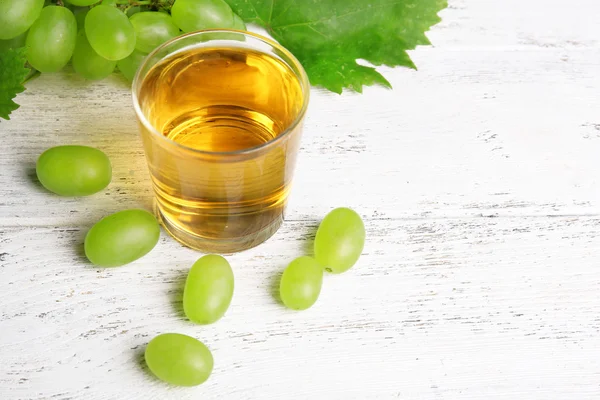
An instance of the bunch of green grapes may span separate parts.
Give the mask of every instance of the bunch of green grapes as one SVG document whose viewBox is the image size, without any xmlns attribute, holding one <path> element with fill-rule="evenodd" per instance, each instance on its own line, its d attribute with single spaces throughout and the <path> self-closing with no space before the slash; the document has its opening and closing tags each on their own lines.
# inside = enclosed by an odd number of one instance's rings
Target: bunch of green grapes
<svg viewBox="0 0 600 400">
<path fill-rule="evenodd" d="M 77 73 L 87 79 L 96 80 L 105 78 L 117 67 L 130 82 L 145 56 L 158 46 L 182 33 L 213 28 L 245 30 L 246 26 L 240 17 L 236 15 L 224 0 L 153 0 L 149 1 L 127 0 L 0 0 L 0 48 L 12 48 L 25 47 L 28 63 L 35 69 L 43 73 L 59 71 L 70 62 Z"/>
</svg>

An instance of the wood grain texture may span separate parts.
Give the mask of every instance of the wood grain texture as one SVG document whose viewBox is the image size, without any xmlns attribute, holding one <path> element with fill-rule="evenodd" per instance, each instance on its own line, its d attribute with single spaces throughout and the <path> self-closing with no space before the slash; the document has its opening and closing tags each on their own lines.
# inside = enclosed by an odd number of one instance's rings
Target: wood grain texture
<svg viewBox="0 0 600 400">
<path fill-rule="evenodd" d="M 163 235 L 155 251 L 130 265 L 115 269 L 94 269 L 82 255 L 82 239 L 91 225 L 104 215 L 129 207 L 150 207 L 152 195 L 127 85 L 118 74 L 98 83 L 85 83 L 69 70 L 32 81 L 17 100 L 22 106 L 0 129 L 0 400 L 132 399 L 600 399 L 600 103 L 600 24 L 600 3 L 593 1 L 454 0 L 442 14 L 443 20 L 429 35 L 435 45 L 411 52 L 420 71 L 384 69 L 395 90 L 368 88 L 363 95 L 313 92 L 286 223 L 272 239 L 257 248 L 229 257 L 237 277 L 233 304 L 222 321 L 208 327 L 194 326 L 181 315 L 181 290 L 186 271 L 200 255 Z M 311 252 L 311 239 L 318 222 L 332 207 L 351 206 L 364 216 L 369 240 L 359 264 L 341 276 L 326 275 L 320 301 L 306 312 L 288 312 L 273 295 L 282 269 L 294 257 Z M 35 181 L 35 158 L 48 147 L 65 143 L 91 144 L 108 153 L 115 169 L 113 181 L 105 192 L 85 199 L 63 199 L 48 193 Z M 215 372 L 203 386 L 184 389 L 165 386 L 149 375 L 141 356 L 147 342 L 156 334 L 168 331 L 188 333 L 205 342 L 215 356 Z"/>
</svg>

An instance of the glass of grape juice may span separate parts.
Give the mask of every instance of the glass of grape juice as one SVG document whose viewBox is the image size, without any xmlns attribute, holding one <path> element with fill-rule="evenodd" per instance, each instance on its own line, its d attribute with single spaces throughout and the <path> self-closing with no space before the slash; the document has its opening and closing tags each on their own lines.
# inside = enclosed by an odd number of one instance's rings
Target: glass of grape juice
<svg viewBox="0 0 600 400">
<path fill-rule="evenodd" d="M 151 53 L 140 66 L 133 83 L 133 99 L 155 196 L 156 212 L 166 230 L 176 239 L 185 245 L 206 252 L 231 253 L 254 247 L 272 236 L 282 223 L 296 161 L 305 113 L 308 105 L 310 86 L 304 68 L 290 52 L 271 40 L 253 33 L 228 30 L 211 30 L 185 34 L 166 43 Z"/>
</svg>

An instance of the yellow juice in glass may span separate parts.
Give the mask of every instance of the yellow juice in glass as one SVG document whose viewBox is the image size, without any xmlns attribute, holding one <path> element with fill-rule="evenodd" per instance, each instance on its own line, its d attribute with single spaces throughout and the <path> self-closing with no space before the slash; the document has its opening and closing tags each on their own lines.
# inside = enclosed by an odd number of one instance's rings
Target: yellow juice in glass
<svg viewBox="0 0 600 400">
<path fill-rule="evenodd" d="M 269 40 L 253 34 L 223 31 L 206 31 L 187 35 L 168 43 L 150 55 L 138 73 L 134 86 L 134 98 L 147 160 L 156 196 L 157 210 L 165 228 L 177 239 L 190 247 L 211 252 L 234 252 L 255 246 L 275 233 L 282 221 L 294 169 L 309 93 L 309 84 L 302 67 L 290 53 Z"/>
</svg>

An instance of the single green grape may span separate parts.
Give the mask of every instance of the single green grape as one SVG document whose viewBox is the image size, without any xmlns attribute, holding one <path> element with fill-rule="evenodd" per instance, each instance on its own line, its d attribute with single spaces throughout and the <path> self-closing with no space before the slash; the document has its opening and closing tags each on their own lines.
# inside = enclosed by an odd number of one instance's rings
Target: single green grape
<svg viewBox="0 0 600 400">
<path fill-rule="evenodd" d="M 219 255 L 214 255 L 210 254 L 202 257 L 194 263 L 187 276 L 183 297 L 184 312 L 191 321 L 200 324 L 210 324 L 215 322 L 221 318 L 227 310 L 232 300 L 234 288 L 234 276 L 230 265 L 225 258 Z"/>
<path fill-rule="evenodd" d="M 38 159 L 36 165 L 36 173 L 41 184 L 50 191 L 62 196 L 87 196 L 98 192 L 107 187 L 111 180 L 112 172 L 110 161 L 103 152 L 95 148 L 75 145 L 53 147 L 43 152 Z"/>
<path fill-rule="evenodd" d="M 154 337 L 148 344 L 145 351 L 145 360 L 151 372 L 159 379 L 170 384 L 181 386 L 196 386 L 205 382 L 212 373 L 214 361 L 211 352 L 203 343 L 192 337 L 187 335 L 175 333 L 166 333 Z"/>
<path fill-rule="evenodd" d="M 356 263 L 360 256 L 364 247 L 365 239 L 365 229 L 364 224 L 360 216 L 354 211 L 348 208 L 338 208 L 331 211 L 323 220 L 318 228 L 314 243 L 314 247 L 315 259 L 327 270 L 334 273 L 341 273 L 349 269 Z"/>
<path fill-rule="evenodd" d="M 71 11 L 65 7 L 55 6 L 48 6 L 43 9 L 39 17 L 34 23 L 29 30 L 26 41 L 27 60 L 34 68 L 41 72 L 56 72 L 62 69 L 69 61 L 73 53 L 75 46 L 77 34 L 77 23 L 75 17 Z"/>
<path fill-rule="evenodd" d="M 233 12 L 230 6 L 223 0 L 176 0 L 171 9 L 171 13 L 174 23 L 185 32 L 190 32 L 199 30 L 219 28 L 224 29 L 233 28 L 234 24 Z"/>
<path fill-rule="evenodd" d="M 11 39 L 27 31 L 39 16 L 44 5 L 44 0 L 0 0 L 0 39 L 4 40 Z"/>
<path fill-rule="evenodd" d="M 74 70 L 83 77 L 90 80 L 99 80 L 105 78 L 113 72 L 118 62 L 105 59 L 95 52 L 89 43 L 83 29 L 78 34 L 75 49 L 71 60 Z"/>
<path fill-rule="evenodd" d="M 69 3 L 78 6 L 88 6 L 94 4 L 98 2 L 98 0 L 65 0 Z"/>
<path fill-rule="evenodd" d="M 102 4 L 92 8 L 88 13 L 85 20 L 85 30 L 87 38 L 92 48 L 101 56 L 109 60 L 117 61 L 130 55 L 135 48 L 136 39 L 134 29 L 126 15 L 118 9 L 112 6 Z"/>
<path fill-rule="evenodd" d="M 281 299 L 286 307 L 297 310 L 304 310 L 310 308 L 317 300 L 321 290 L 323 274 L 323 267 L 314 259 L 307 256 L 302 256 L 292 261 L 283 272 L 280 283 L 280 293 Z"/>
<path fill-rule="evenodd" d="M 26 43 L 26 40 L 28 31 L 25 32 L 11 39 L 4 40 L 0 40 L 0 50 L 5 49 L 14 49 L 24 47 Z"/>
<path fill-rule="evenodd" d="M 103 218 L 90 229 L 85 238 L 84 248 L 86 256 L 93 264 L 104 267 L 115 267 L 125 265 L 142 257 L 151 251 L 158 242 L 160 234 L 160 228 L 154 216 L 145 210 L 137 209 L 131 209 L 118 212 Z"/>
<path fill-rule="evenodd" d="M 134 14 L 129 18 L 135 30 L 136 36 L 136 50 L 145 53 L 149 53 L 168 40 L 179 35 L 180 30 L 173 21 L 170 15 L 158 12 L 145 11 Z"/>
<path fill-rule="evenodd" d="M 118 61 L 117 64 L 118 68 L 129 82 L 132 82 L 139 67 L 144 60 L 147 54 L 134 50 L 134 52 L 130 55 L 124 59 Z"/>
<path fill-rule="evenodd" d="M 233 16 L 233 22 L 232 29 L 241 30 L 245 31 L 247 28 L 245 23 L 240 16 L 234 13 Z"/>
</svg>

